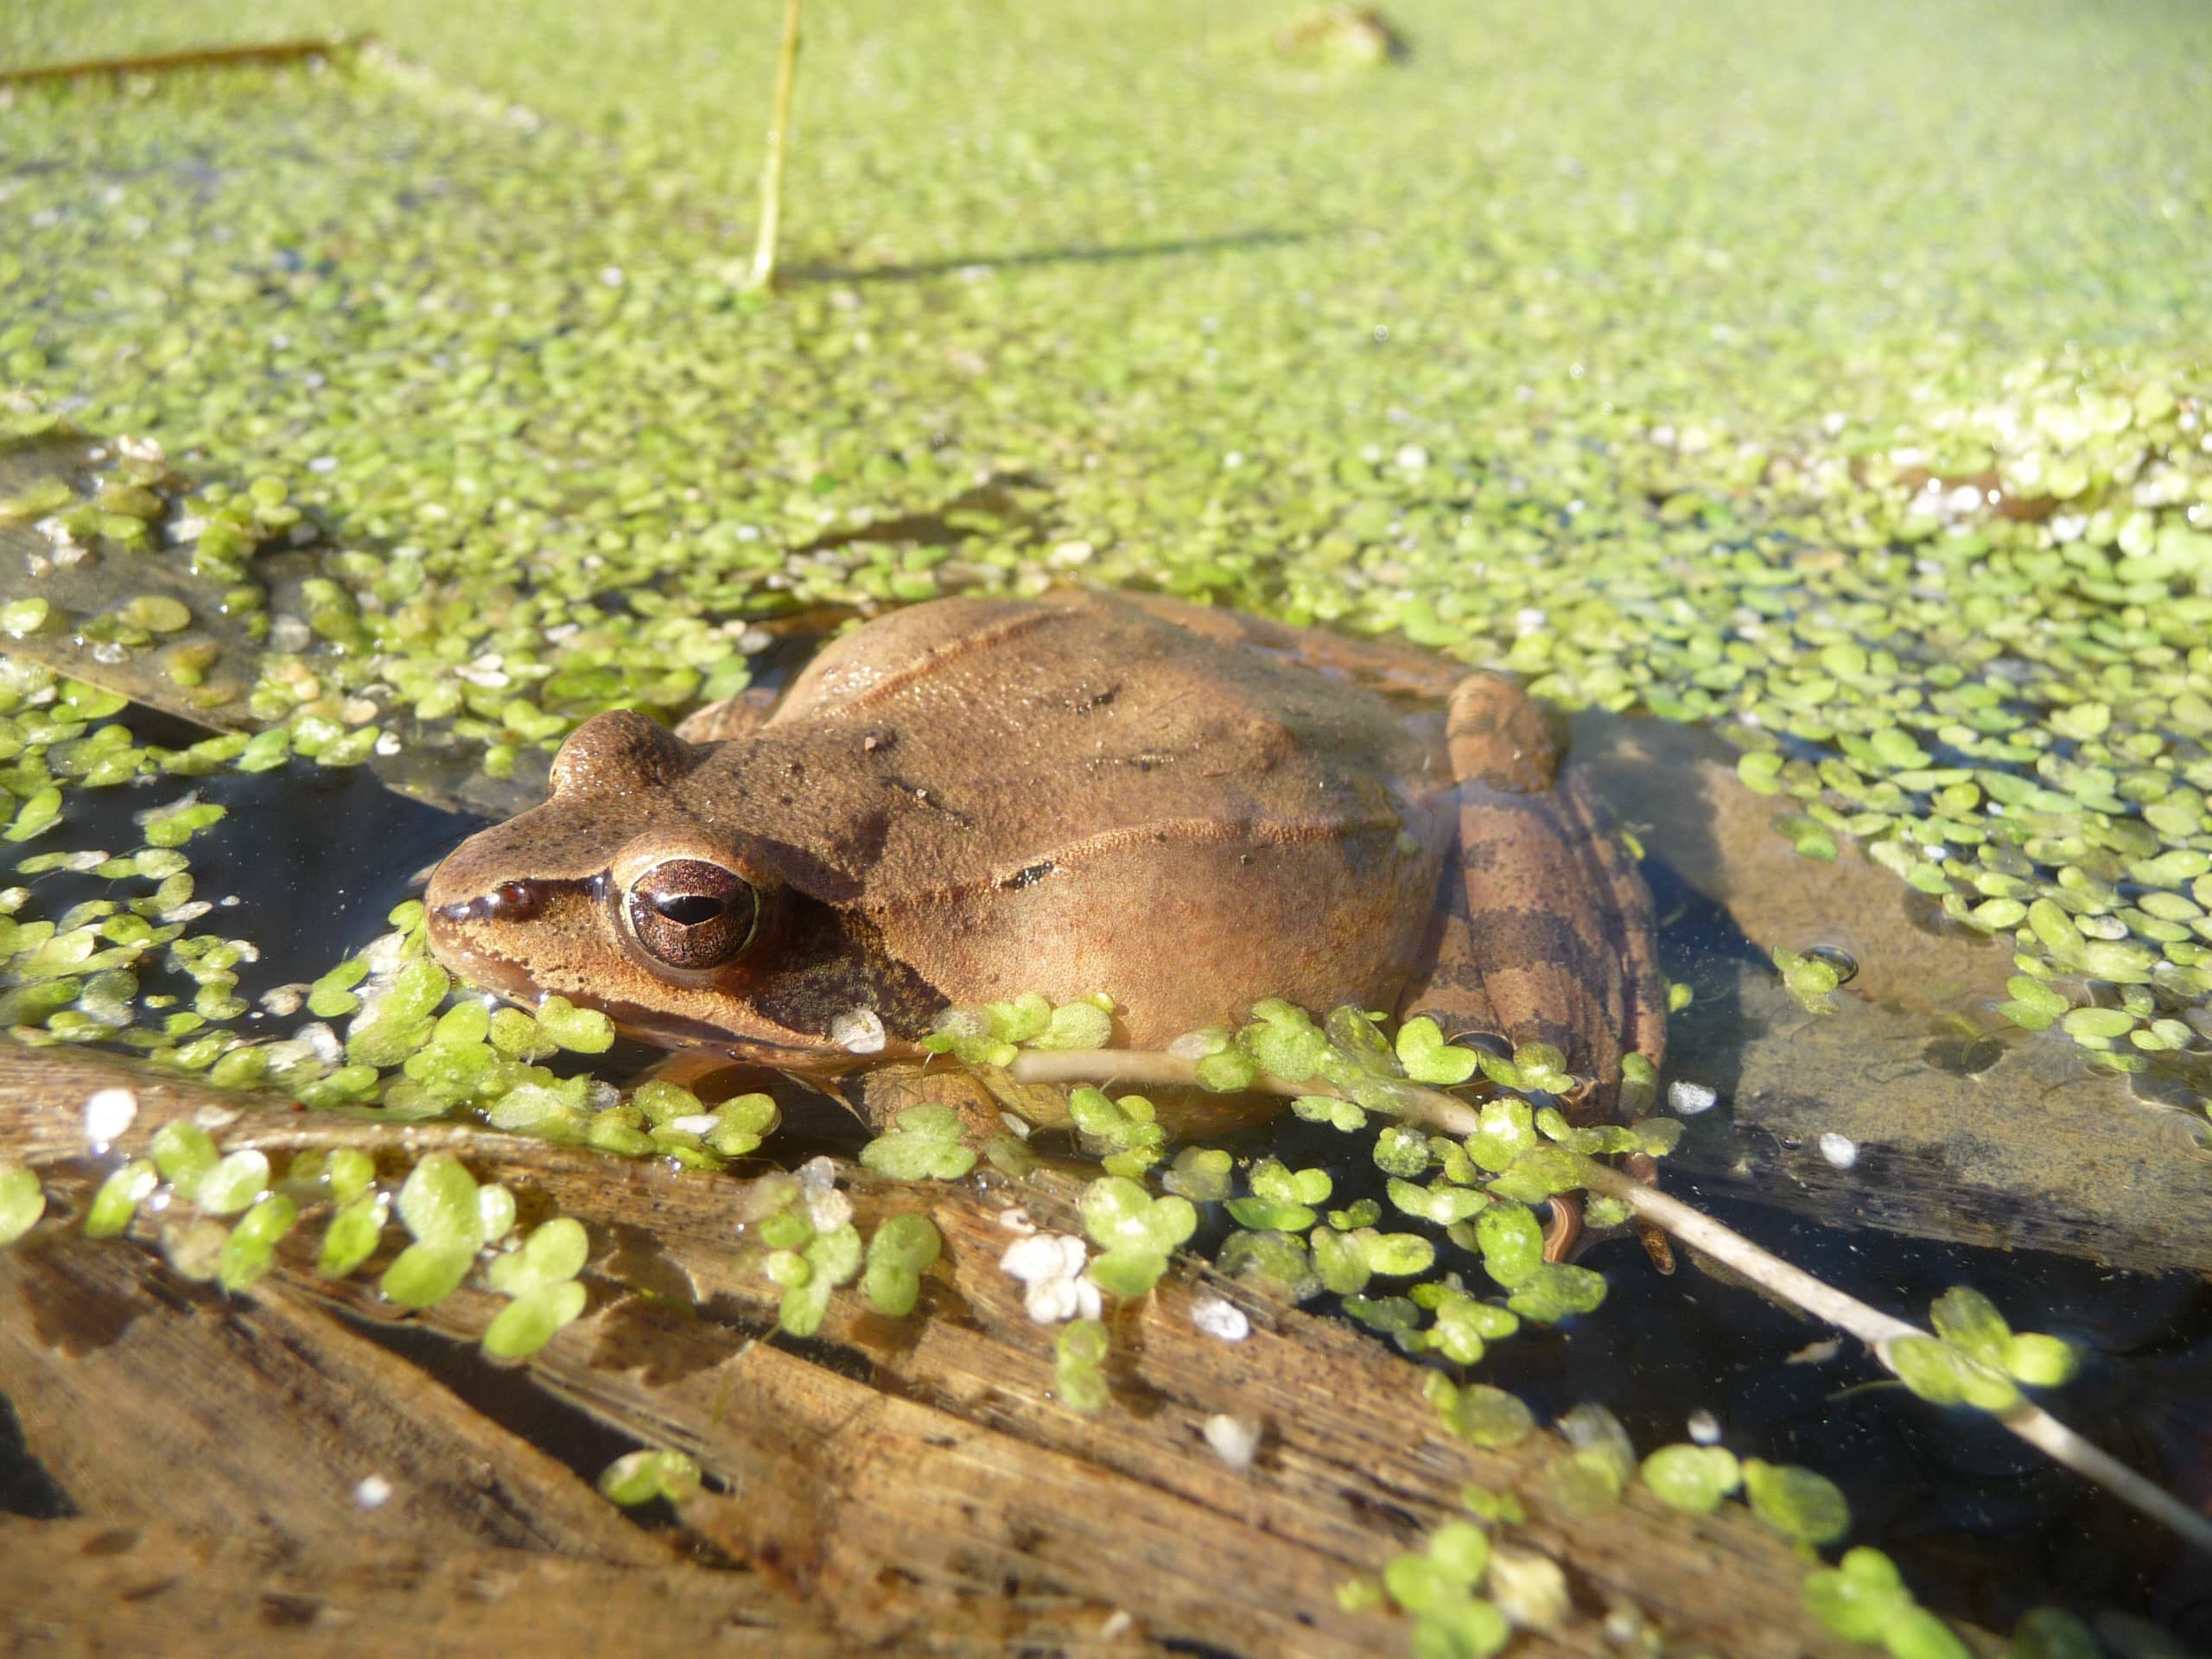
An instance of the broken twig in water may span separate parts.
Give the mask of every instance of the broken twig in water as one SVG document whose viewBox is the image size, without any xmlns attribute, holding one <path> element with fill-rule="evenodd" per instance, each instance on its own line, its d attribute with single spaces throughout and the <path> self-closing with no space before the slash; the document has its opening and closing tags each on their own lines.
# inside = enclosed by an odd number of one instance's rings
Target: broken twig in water
<svg viewBox="0 0 2212 1659">
<path fill-rule="evenodd" d="M 1914 1324 L 1883 1313 L 1772 1255 L 1719 1222 L 1607 1165 L 1577 1154 L 1586 1190 L 1618 1199 L 1669 1234 L 1712 1256 L 1779 1299 L 1864 1341 L 1885 1370 L 1897 1373 L 1891 1345 L 1900 1339 L 1929 1335 Z M 2080 1435 L 2050 1413 L 2024 1399 L 1991 1414 L 2012 1433 L 2211 1555 L 2212 1522 Z M 1148 1084 L 1197 1084 L 1196 1063 L 1166 1052 L 1102 1050 L 1021 1053 L 1007 1070 L 1016 1082 L 1032 1084 L 1116 1080 Z M 1466 1103 L 1434 1089 L 1404 1083 L 1397 1090 L 1403 1118 L 1461 1137 L 1480 1128 L 1479 1115 Z M 1264 1073 L 1251 1086 L 1270 1093 L 1344 1095 L 1318 1077 L 1298 1085 Z"/>
<path fill-rule="evenodd" d="M 782 186 L 789 144 L 791 107 L 799 44 L 800 0 L 785 0 L 785 4 L 772 113 L 762 171 L 760 215 L 750 284 L 761 291 L 772 289 L 775 282 Z"/>
<path fill-rule="evenodd" d="M 194 67 L 256 67 L 282 64 L 359 49 L 374 38 L 367 35 L 335 35 L 264 42 L 181 48 L 171 51 L 75 60 L 52 64 L 0 68 L 0 86 L 89 79 L 105 75 L 149 74 Z"/>
</svg>

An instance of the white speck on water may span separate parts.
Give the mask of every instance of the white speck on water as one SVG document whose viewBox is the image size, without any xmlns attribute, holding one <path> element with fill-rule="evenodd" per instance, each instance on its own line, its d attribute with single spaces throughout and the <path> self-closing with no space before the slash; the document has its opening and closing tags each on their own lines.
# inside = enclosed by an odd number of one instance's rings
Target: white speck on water
<svg viewBox="0 0 2212 1659">
<path fill-rule="evenodd" d="M 1696 1116 L 1712 1109 L 1717 1103 L 1717 1091 L 1709 1086 L 1681 1080 L 1670 1083 L 1668 1097 L 1670 1109 L 1678 1116 Z"/>
<path fill-rule="evenodd" d="M 95 1151 L 104 1150 L 129 1128 L 139 1108 L 134 1093 L 125 1087 L 111 1087 L 97 1090 L 86 1099 L 83 1110 L 87 1139 Z"/>
<path fill-rule="evenodd" d="M 681 1133 L 703 1136 L 713 1132 L 720 1125 L 721 1118 L 713 1112 L 680 1116 L 670 1120 L 669 1127 Z"/>
<path fill-rule="evenodd" d="M 1834 1358 L 1843 1346 L 1840 1339 L 1827 1338 L 1810 1343 L 1785 1357 L 1784 1363 L 1789 1364 L 1823 1364 Z"/>
<path fill-rule="evenodd" d="M 1249 1469 L 1254 1461 L 1263 1426 L 1255 1418 L 1217 1413 L 1205 1419 L 1202 1431 L 1208 1445 L 1227 1467 L 1240 1472 Z"/>
<path fill-rule="evenodd" d="M 336 1065 L 343 1058 L 343 1046 L 330 1024 L 316 1021 L 304 1026 L 294 1033 L 294 1040 L 306 1044 L 312 1053 L 327 1065 Z"/>
<path fill-rule="evenodd" d="M 1688 1432 L 1693 1442 L 1702 1446 L 1717 1444 L 1722 1434 L 1721 1425 L 1714 1414 L 1708 1410 L 1701 1409 L 1692 1414 L 1687 1422 Z"/>
<path fill-rule="evenodd" d="M 1167 1046 L 1167 1052 L 1176 1058 L 1193 1061 L 1203 1059 L 1217 1051 L 1220 1045 L 1217 1033 L 1205 1031 L 1184 1033 L 1172 1040 Z"/>
<path fill-rule="evenodd" d="M 880 1018 L 872 1009 L 855 1008 L 836 1016 L 830 1022 L 830 1033 L 832 1040 L 849 1052 L 856 1054 L 872 1054 L 880 1052 L 886 1046 L 887 1034 Z"/>
<path fill-rule="evenodd" d="M 393 1497 L 393 1487 L 389 1480 L 380 1475 L 369 1475 L 359 1481 L 353 1491 L 354 1500 L 359 1508 L 373 1510 L 381 1507 Z"/>
<path fill-rule="evenodd" d="M 825 1157 L 810 1157 L 798 1167 L 798 1193 L 807 1210 L 807 1220 L 814 1223 L 814 1232 L 834 1232 L 852 1219 L 852 1201 L 836 1189 L 836 1165 Z"/>
<path fill-rule="evenodd" d="M 1046 1325 L 1077 1318 L 1098 1319 L 1103 1306 L 1099 1288 L 1081 1275 L 1089 1258 L 1084 1240 L 1071 1235 L 1039 1231 L 1009 1246 L 1001 1260 L 1001 1268 L 1025 1286 L 1024 1306 L 1032 1320 Z"/>
<path fill-rule="evenodd" d="M 1024 1236 L 1033 1235 L 1038 1230 L 1036 1225 L 1025 1210 L 1020 1207 L 1013 1207 L 1000 1213 L 997 1223 L 1002 1229 Z"/>
<path fill-rule="evenodd" d="M 308 472 L 318 474 L 327 474 L 336 471 L 339 465 L 338 458 L 327 454 L 313 458 L 307 464 Z"/>
<path fill-rule="evenodd" d="M 621 286 L 625 280 L 625 272 L 620 266 L 609 265 L 602 268 L 599 273 L 599 279 L 601 283 L 611 288 Z"/>
<path fill-rule="evenodd" d="M 1010 1112 L 1001 1111 L 999 1115 L 1000 1120 L 1006 1128 L 1018 1138 L 1026 1141 L 1032 1135 L 1032 1127 L 1027 1121 Z"/>
<path fill-rule="evenodd" d="M 1135 1618 L 1126 1609 L 1117 1609 L 1103 1622 L 1098 1634 L 1102 1640 L 1114 1640 L 1127 1633 L 1135 1627 Z"/>
<path fill-rule="evenodd" d="M 1548 620 L 1546 612 L 1539 608 L 1527 607 L 1516 612 L 1515 626 L 1516 636 L 1526 637 L 1541 630 L 1545 626 Z"/>
<path fill-rule="evenodd" d="M 1203 1333 L 1229 1342 L 1242 1341 L 1249 1336 L 1251 1328 L 1248 1316 L 1233 1304 L 1218 1298 L 1208 1298 L 1194 1302 L 1191 1313 L 1192 1324 Z"/>
<path fill-rule="evenodd" d="M 1841 1134 L 1831 1131 L 1821 1134 L 1817 1143 L 1821 1154 L 1833 1166 L 1840 1170 L 1851 1169 L 1858 1160 L 1859 1150 L 1857 1143 Z"/>
<path fill-rule="evenodd" d="M 1425 448 L 1417 444 L 1407 444 L 1397 450 L 1394 461 L 1399 469 L 1408 472 L 1419 472 L 1426 469 L 1430 463 L 1430 456 Z"/>
</svg>

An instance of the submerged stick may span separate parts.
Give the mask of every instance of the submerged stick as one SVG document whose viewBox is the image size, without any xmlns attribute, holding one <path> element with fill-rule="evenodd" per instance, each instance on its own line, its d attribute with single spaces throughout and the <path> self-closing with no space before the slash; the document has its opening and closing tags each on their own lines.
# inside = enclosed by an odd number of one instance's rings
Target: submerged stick
<svg viewBox="0 0 2212 1659">
<path fill-rule="evenodd" d="M 1929 1335 L 1914 1324 L 1883 1313 L 1773 1255 L 1713 1218 L 1603 1163 L 1577 1155 L 1586 1189 L 1618 1199 L 1674 1237 L 1706 1253 L 1783 1300 L 1863 1341 L 1886 1370 L 1897 1374 L 1890 1344 L 1901 1338 Z M 2212 1522 L 2024 1397 L 2013 1405 L 1990 1414 L 2009 1431 L 2209 1554 L 2212 1554 Z M 1148 1084 L 1196 1084 L 1196 1063 L 1160 1052 L 1104 1051 L 1023 1053 L 1007 1070 L 1018 1083 L 1122 1080 Z M 1479 1128 L 1479 1116 L 1464 1102 L 1434 1089 L 1407 1083 L 1399 1092 L 1405 1118 L 1453 1135 L 1465 1136 Z M 1319 1077 L 1297 1085 L 1264 1073 L 1252 1086 L 1269 1093 L 1342 1095 Z"/>
<path fill-rule="evenodd" d="M 786 0 L 772 112 L 762 172 L 760 214 L 750 285 L 761 290 L 772 289 L 775 281 L 781 197 L 799 41 L 800 0 Z"/>
<path fill-rule="evenodd" d="M 285 63 L 359 48 L 372 37 L 341 35 L 264 42 L 182 48 L 163 52 L 92 59 L 0 69 L 0 86 L 51 80 L 74 80 L 105 75 L 149 73 L 204 67 L 264 66 Z"/>
</svg>

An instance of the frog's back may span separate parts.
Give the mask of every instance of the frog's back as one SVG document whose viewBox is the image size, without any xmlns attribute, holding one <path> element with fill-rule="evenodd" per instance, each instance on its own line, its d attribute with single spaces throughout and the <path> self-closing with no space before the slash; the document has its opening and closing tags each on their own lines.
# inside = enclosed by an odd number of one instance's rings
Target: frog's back
<svg viewBox="0 0 2212 1659">
<path fill-rule="evenodd" d="M 1122 1002 L 1132 1040 L 1157 1041 L 1277 993 L 1319 1005 L 1386 992 L 1403 977 L 1433 897 L 1449 826 L 1438 804 L 1451 785 L 1441 748 L 1382 697 L 1186 630 L 1109 595 L 1071 594 L 1034 601 L 951 599 L 893 614 L 829 646 L 795 682 L 774 715 L 701 792 L 702 811 L 746 834 L 776 836 L 820 860 L 816 896 L 867 915 L 887 949 L 960 1002 L 1036 989 L 1060 997 L 1104 988 Z"/>
</svg>

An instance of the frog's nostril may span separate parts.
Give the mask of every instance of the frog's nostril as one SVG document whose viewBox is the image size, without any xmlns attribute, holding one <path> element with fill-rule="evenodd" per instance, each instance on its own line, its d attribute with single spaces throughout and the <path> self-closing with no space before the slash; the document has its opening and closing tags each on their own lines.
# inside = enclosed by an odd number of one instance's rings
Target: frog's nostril
<svg viewBox="0 0 2212 1659">
<path fill-rule="evenodd" d="M 537 883 L 508 882 L 475 897 L 436 906 L 434 913 L 446 922 L 458 924 L 475 920 L 495 919 L 504 921 L 530 920 L 543 907 L 545 894 Z"/>
</svg>

